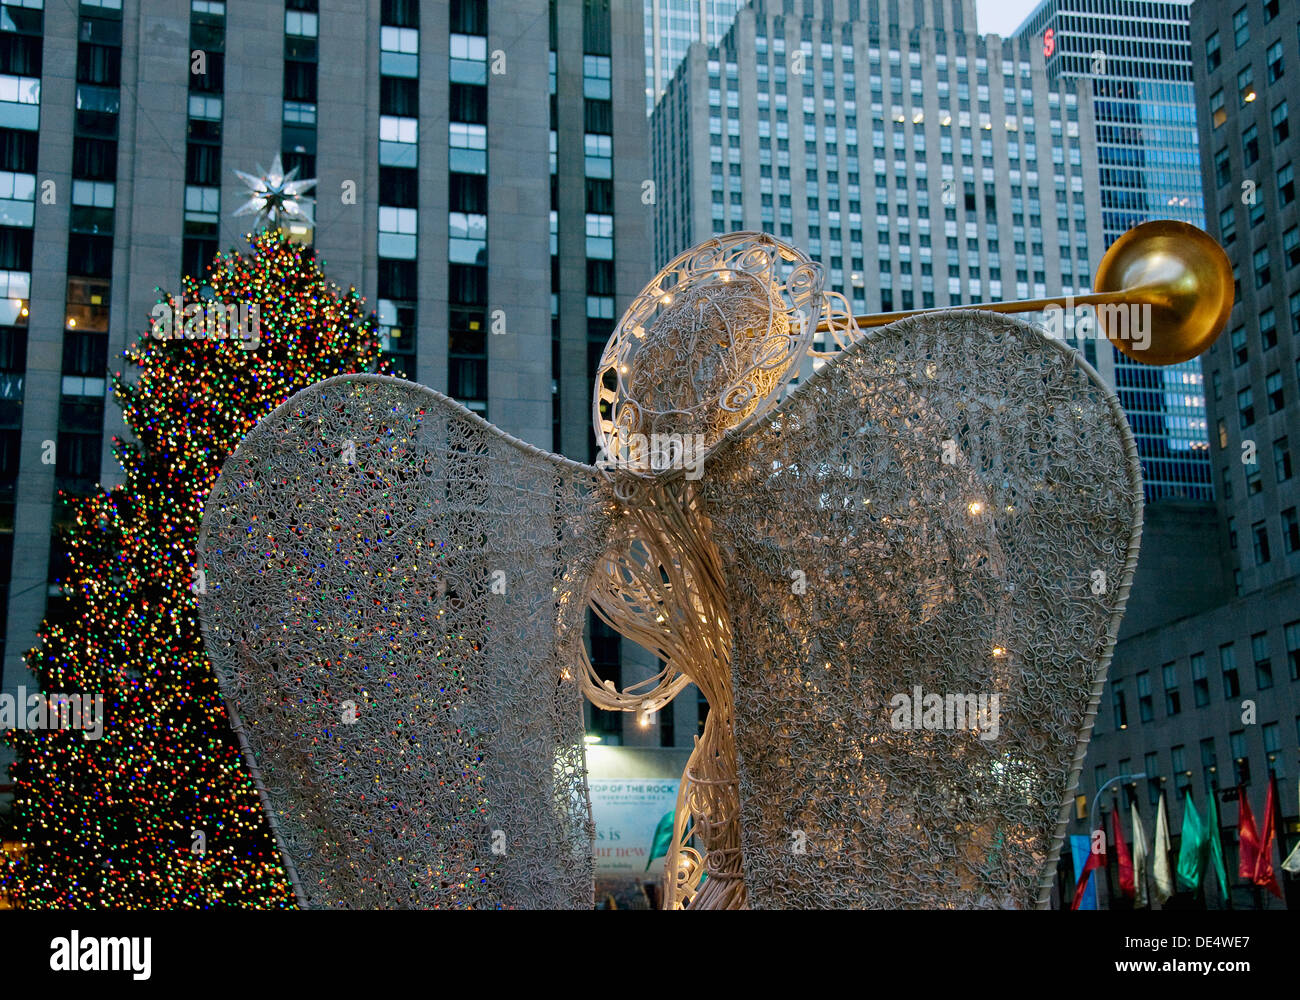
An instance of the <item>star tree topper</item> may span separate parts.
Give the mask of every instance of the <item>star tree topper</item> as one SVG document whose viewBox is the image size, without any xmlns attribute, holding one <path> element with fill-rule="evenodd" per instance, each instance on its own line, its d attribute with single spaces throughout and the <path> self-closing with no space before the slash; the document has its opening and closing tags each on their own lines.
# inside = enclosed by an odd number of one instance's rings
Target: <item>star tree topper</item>
<svg viewBox="0 0 1300 1000">
<path fill-rule="evenodd" d="M 269 172 L 258 163 L 256 176 L 237 170 L 233 171 L 245 184 L 250 194 L 249 200 L 232 214 L 236 217 L 256 213 L 258 223 L 273 227 L 281 227 L 288 222 L 298 222 L 314 227 L 314 199 L 303 194 L 316 186 L 316 179 L 296 179 L 297 167 L 285 173 L 280 155 L 276 153 Z"/>
</svg>

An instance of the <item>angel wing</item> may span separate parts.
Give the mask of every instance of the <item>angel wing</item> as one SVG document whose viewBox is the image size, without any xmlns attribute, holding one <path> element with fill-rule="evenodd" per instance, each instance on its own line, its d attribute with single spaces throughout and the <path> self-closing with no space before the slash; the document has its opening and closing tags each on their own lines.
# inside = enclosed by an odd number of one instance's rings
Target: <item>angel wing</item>
<svg viewBox="0 0 1300 1000">
<path fill-rule="evenodd" d="M 759 907 L 1024 907 L 1044 905 L 1136 560 L 1141 518 L 1140 472 L 1131 435 L 1116 399 L 1079 355 L 1020 321 L 984 313 L 961 312 L 908 319 L 880 329 L 838 355 L 753 426 L 726 438 L 707 460 L 700 487 L 723 567 L 733 639 L 731 664 L 744 878 L 749 905 Z"/>
<path fill-rule="evenodd" d="M 324 380 L 295 395 L 253 430 L 227 462 L 207 502 L 198 554 L 204 573 L 200 610 L 206 643 L 302 904 L 329 907 L 590 907 L 592 898 L 592 827 L 583 760 L 581 695 L 578 688 L 586 587 L 613 520 L 608 491 L 594 469 L 524 446 L 436 391 L 385 376 L 349 375 Z"/>
</svg>

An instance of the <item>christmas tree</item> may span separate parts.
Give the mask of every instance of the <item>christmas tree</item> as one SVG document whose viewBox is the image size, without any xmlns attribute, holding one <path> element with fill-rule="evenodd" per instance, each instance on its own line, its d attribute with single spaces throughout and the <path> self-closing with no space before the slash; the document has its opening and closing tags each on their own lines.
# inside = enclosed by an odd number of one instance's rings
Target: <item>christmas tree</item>
<svg viewBox="0 0 1300 1000">
<path fill-rule="evenodd" d="M 133 382 L 114 376 L 115 393 L 133 440 L 113 442 L 126 479 L 122 486 L 84 498 L 67 498 L 69 572 L 60 580 L 65 597 L 52 600 L 29 661 L 44 693 L 103 693 L 104 726 L 98 740 L 71 729 L 12 731 L 19 758 L 13 769 L 17 833 L 27 850 L 0 881 L 19 907 L 138 908 L 294 905 L 294 898 L 203 649 L 192 585 L 194 553 L 206 497 L 226 458 L 255 423 L 296 391 L 335 374 L 379 369 L 379 346 L 375 323 L 354 288 L 345 293 L 327 282 L 311 251 L 272 228 L 251 239 L 250 252 L 217 255 L 202 286 L 186 277 L 180 301 L 165 295 L 153 310 L 151 327 L 125 358 L 141 371 Z M 236 317 L 252 321 L 249 328 L 225 325 Z"/>
</svg>

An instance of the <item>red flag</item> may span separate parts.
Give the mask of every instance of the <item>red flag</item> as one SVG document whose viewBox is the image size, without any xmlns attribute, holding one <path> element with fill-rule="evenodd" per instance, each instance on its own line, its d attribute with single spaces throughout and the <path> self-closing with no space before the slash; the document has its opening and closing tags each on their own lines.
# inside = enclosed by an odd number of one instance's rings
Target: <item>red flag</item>
<svg viewBox="0 0 1300 1000">
<path fill-rule="evenodd" d="M 1087 880 L 1091 872 L 1104 866 L 1106 860 L 1104 826 L 1093 832 L 1091 843 L 1092 848 L 1089 852 L 1088 859 L 1083 867 L 1076 885 L 1070 910 L 1077 910 L 1082 899 Z"/>
<path fill-rule="evenodd" d="M 1263 840 L 1256 862 L 1253 882 L 1264 887 L 1281 899 L 1282 895 L 1277 879 L 1272 860 L 1273 845 L 1276 829 L 1275 813 L 1276 805 L 1274 793 L 1274 783 L 1270 781 L 1267 793 Z"/>
<path fill-rule="evenodd" d="M 1238 831 L 1239 851 L 1239 861 L 1238 876 L 1253 883 L 1257 861 L 1260 853 L 1260 843 L 1259 836 L 1244 786 L 1239 786 L 1239 827 Z"/>
<path fill-rule="evenodd" d="M 1122 892 L 1131 899 L 1136 897 L 1136 889 L 1133 863 L 1128 847 L 1123 838 L 1119 818 L 1119 810 L 1115 809 L 1111 814 L 1119 874 L 1119 882 Z"/>
</svg>

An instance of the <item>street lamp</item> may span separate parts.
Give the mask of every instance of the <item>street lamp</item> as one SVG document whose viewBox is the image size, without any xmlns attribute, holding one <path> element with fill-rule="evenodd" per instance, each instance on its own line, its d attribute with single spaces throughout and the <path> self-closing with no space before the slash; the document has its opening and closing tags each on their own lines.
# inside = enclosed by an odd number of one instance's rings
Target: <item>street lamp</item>
<svg viewBox="0 0 1300 1000">
<path fill-rule="evenodd" d="M 1104 791 L 1114 784 L 1134 782 L 1147 776 L 1144 772 L 1129 774 L 1121 774 L 1104 783 L 1098 790 L 1089 809 L 1089 836 L 1096 825 L 1096 813 L 1097 803 L 1102 799 Z"/>
</svg>

